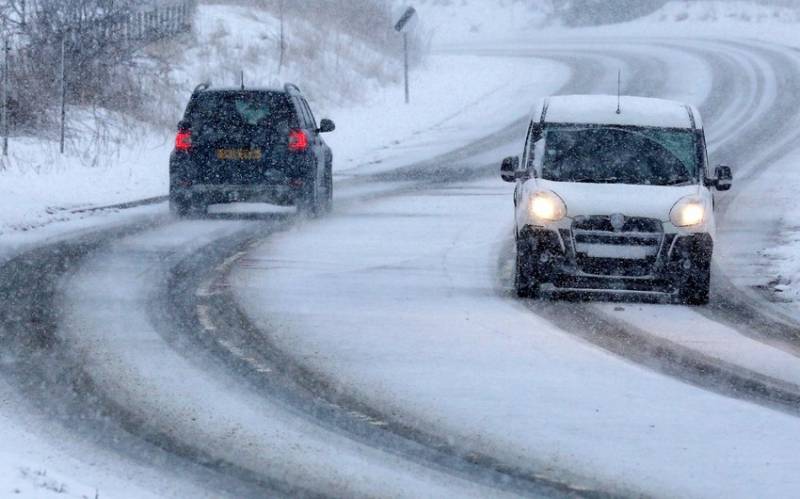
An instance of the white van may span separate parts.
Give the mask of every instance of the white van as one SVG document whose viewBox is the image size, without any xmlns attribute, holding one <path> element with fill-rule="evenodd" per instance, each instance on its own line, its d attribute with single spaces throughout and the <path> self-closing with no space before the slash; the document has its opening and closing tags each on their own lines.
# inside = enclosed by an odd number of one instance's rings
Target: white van
<svg viewBox="0 0 800 499">
<path fill-rule="evenodd" d="M 562 292 L 600 292 L 665 294 L 690 304 L 706 304 L 709 298 L 710 272 L 715 235 L 714 190 L 730 190 L 732 178 L 731 169 L 723 165 L 709 171 L 702 119 L 694 106 L 652 98 L 585 95 L 549 97 L 534 108 L 521 157 L 506 158 L 500 168 L 503 180 L 517 183 L 514 197 L 517 249 L 515 286 L 519 297 L 537 297 L 541 291 Z"/>
</svg>

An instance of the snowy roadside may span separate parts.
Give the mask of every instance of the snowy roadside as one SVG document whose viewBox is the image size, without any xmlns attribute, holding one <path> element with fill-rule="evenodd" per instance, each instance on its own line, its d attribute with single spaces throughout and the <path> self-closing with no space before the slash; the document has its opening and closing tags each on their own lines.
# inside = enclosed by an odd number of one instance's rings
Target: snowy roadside
<svg viewBox="0 0 800 499">
<path fill-rule="evenodd" d="M 139 499 L 173 496 L 210 497 L 202 489 L 173 475 L 163 475 L 149 464 L 133 459 L 124 459 L 101 446 L 66 435 L 66 431 L 45 416 L 27 410 L 30 402 L 13 387 L 0 380 L 0 497 L 47 499 L 53 498 L 86 499 L 102 498 Z"/>
<path fill-rule="evenodd" d="M 71 144 L 68 153 L 60 156 L 58 142 L 27 138 L 11 140 L 9 157 L 3 161 L 4 168 L 0 169 L 0 190 L 3 200 L 3 208 L 0 212 L 0 234 L 4 239 L 14 233 L 31 231 L 53 223 L 84 218 L 94 215 L 88 210 L 94 207 L 109 205 L 166 195 L 168 183 L 166 159 L 170 150 L 172 137 L 165 133 L 160 134 L 144 123 L 137 123 L 117 137 L 128 139 L 123 143 L 108 142 L 103 144 L 94 143 L 92 139 L 81 140 L 79 144 Z M 120 134 L 118 129 L 110 133 Z M 81 117 L 88 122 L 91 118 Z"/>
</svg>

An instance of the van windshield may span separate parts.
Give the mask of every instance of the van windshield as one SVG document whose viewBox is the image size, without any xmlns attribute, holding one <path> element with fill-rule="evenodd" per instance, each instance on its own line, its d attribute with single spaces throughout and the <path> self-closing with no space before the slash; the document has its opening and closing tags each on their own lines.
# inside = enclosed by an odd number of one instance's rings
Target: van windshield
<svg viewBox="0 0 800 499">
<path fill-rule="evenodd" d="M 699 159 L 696 134 L 690 130 L 658 128 L 590 127 L 559 126 L 546 129 L 541 176 L 547 180 L 566 182 L 637 184 L 652 185 L 681 185 L 691 183 L 698 178 Z"/>
</svg>

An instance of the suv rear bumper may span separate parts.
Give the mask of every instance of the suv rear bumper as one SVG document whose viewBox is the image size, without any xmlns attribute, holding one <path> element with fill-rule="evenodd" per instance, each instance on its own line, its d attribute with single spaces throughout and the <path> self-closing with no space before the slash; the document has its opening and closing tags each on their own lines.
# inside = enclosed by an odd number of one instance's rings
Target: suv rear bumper
<svg viewBox="0 0 800 499">
<path fill-rule="evenodd" d="M 263 168 L 260 172 L 252 172 L 251 176 L 232 182 L 228 179 L 223 179 L 219 182 L 212 182 L 216 175 L 205 167 L 203 161 L 197 161 L 188 154 L 173 152 L 170 161 L 170 198 L 195 203 L 212 204 L 241 201 L 264 202 L 282 205 L 296 204 L 302 197 L 306 189 L 316 180 L 315 161 L 311 154 L 289 154 L 281 164 Z"/>
<path fill-rule="evenodd" d="M 170 193 L 170 198 L 204 204 L 216 204 L 234 202 L 262 202 L 281 205 L 294 205 L 302 195 L 303 183 L 299 182 L 288 185 L 259 185 L 209 184 L 196 184 L 189 186 L 171 186 Z"/>
<path fill-rule="evenodd" d="M 685 285 L 688 276 L 699 263 L 710 261 L 713 251 L 713 239 L 708 233 L 681 234 L 664 234 L 649 256 L 642 258 L 631 257 L 630 253 L 636 253 L 639 247 L 620 246 L 621 254 L 629 253 L 627 258 L 616 258 L 610 257 L 594 258 L 580 252 L 570 230 L 556 231 L 527 225 L 519 234 L 519 238 L 527 241 L 535 259 L 536 273 L 542 285 L 551 285 L 553 292 L 579 292 L 608 291 L 634 293 L 661 293 L 674 294 Z"/>
</svg>

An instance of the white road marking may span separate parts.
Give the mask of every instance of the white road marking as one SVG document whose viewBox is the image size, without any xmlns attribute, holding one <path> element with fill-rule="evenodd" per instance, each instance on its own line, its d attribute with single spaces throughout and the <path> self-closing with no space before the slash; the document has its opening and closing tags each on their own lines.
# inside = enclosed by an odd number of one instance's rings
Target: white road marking
<svg viewBox="0 0 800 499">
<path fill-rule="evenodd" d="M 211 321 L 209 310 L 207 305 L 197 305 L 196 309 L 199 321 L 205 330 L 209 332 L 213 332 L 217 330 L 213 323 L 212 319 Z"/>
</svg>

